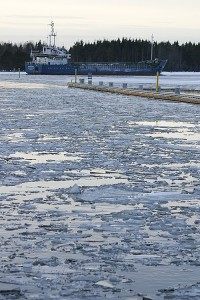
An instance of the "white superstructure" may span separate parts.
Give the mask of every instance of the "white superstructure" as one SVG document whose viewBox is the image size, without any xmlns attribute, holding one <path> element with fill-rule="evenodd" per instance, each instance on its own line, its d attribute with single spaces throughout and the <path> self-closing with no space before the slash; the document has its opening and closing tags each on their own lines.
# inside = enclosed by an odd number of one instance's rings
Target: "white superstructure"
<svg viewBox="0 0 200 300">
<path fill-rule="evenodd" d="M 55 33 L 54 29 L 54 25 L 53 20 L 50 25 L 51 27 L 51 32 L 49 36 L 49 45 L 43 46 L 43 47 L 42 51 L 31 51 L 30 57 L 32 58 L 32 63 L 41 64 L 50 64 L 48 65 L 56 64 L 60 65 L 63 64 L 67 64 L 69 59 L 71 58 L 71 55 L 63 48 L 57 48 L 55 44 L 56 33 Z M 52 44 L 52 40 L 53 38 L 53 42 Z"/>
</svg>

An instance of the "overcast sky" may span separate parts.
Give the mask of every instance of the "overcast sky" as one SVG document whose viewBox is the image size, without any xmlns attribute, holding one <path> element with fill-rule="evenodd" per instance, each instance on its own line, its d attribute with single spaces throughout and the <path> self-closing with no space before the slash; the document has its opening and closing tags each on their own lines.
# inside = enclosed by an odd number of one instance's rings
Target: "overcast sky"
<svg viewBox="0 0 200 300">
<path fill-rule="evenodd" d="M 99 39 L 115 39 L 124 37 L 136 39 L 145 39 L 150 40 L 153 33 L 156 42 L 165 41 L 173 42 L 178 40 L 180 44 L 190 41 L 196 43 L 200 42 L 200 0 L 95 0 L 0 0 L 1 5 L 0 16 L 0 41 L 17 43 L 29 41 L 47 41 L 47 37 L 50 31 L 49 25 L 52 19 L 55 24 L 55 30 L 57 34 L 57 44 L 68 48 L 78 41 L 82 40 L 85 42 L 90 41 L 92 42 Z"/>
</svg>

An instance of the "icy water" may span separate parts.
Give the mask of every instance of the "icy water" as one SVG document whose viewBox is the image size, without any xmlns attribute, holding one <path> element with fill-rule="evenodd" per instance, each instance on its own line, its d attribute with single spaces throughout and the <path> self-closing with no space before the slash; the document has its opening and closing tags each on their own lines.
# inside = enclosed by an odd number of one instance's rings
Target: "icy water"
<svg viewBox="0 0 200 300">
<path fill-rule="evenodd" d="M 125 300 L 164 299 L 200 299 L 200 140 L 200 106 L 190 104 L 150 100 L 132 96 L 116 95 L 76 89 L 68 89 L 66 85 L 74 77 L 66 76 L 33 76 L 22 74 L 19 78 L 17 73 L 0 73 L 0 163 L 0 243 L 1 247 L 0 266 L 0 299 L 60 299 L 121 299 Z M 166 74 L 159 79 L 164 87 L 184 87 L 200 90 L 200 74 Z M 151 77 L 97 77 L 94 81 L 114 82 L 119 85 L 124 82 L 134 85 L 143 84 L 154 85 L 155 78 Z"/>
</svg>

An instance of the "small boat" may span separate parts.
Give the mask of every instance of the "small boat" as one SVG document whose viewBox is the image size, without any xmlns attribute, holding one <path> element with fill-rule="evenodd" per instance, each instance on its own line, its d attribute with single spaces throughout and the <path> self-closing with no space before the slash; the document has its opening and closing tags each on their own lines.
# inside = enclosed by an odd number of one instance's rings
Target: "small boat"
<svg viewBox="0 0 200 300">
<path fill-rule="evenodd" d="M 81 75 L 86 75 L 90 74 L 97 75 L 143 75 L 155 75 L 162 72 L 167 62 L 167 60 L 152 59 L 152 54 L 150 60 L 143 61 L 135 63 L 129 62 L 105 62 L 107 63 L 99 62 L 71 62 L 71 56 L 64 48 L 60 48 L 56 47 L 55 42 L 56 35 L 54 29 L 54 24 L 55 23 L 51 22 L 51 32 L 49 36 L 49 45 L 44 45 L 42 51 L 31 51 L 30 56 L 32 60 L 25 63 L 25 71 L 27 74 L 52 75 L 74 75 L 75 73 Z"/>
</svg>

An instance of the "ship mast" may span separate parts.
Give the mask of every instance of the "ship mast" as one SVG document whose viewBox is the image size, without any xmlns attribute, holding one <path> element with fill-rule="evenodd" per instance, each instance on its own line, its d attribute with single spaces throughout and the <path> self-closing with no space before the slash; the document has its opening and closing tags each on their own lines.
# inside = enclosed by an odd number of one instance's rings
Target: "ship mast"
<svg viewBox="0 0 200 300">
<path fill-rule="evenodd" d="M 154 41 L 154 37 L 152 33 L 151 40 L 151 60 L 153 60 L 153 49 Z"/>
<path fill-rule="evenodd" d="M 53 46 L 55 47 L 55 40 L 56 34 L 54 30 L 54 23 L 52 20 L 50 24 L 49 24 L 51 27 L 51 32 L 49 36 L 49 42 L 50 42 L 49 46 Z M 52 43 L 51 38 L 53 38 L 53 45 L 51 43 L 51 41 Z"/>
</svg>

